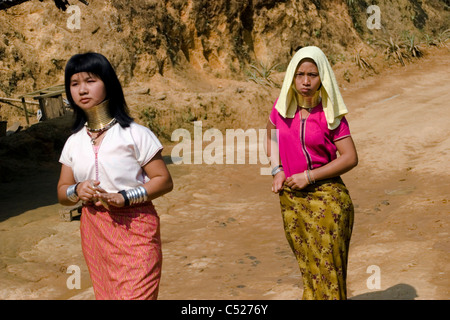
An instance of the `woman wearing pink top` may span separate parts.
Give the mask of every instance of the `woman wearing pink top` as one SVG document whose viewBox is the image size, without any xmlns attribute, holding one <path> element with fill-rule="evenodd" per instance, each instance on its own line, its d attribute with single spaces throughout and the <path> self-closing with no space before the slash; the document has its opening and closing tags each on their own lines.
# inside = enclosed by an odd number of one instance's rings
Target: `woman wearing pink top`
<svg viewBox="0 0 450 320">
<path fill-rule="evenodd" d="M 346 279 L 349 244 L 352 231 L 354 212 L 353 205 L 349 193 L 340 176 L 357 165 L 358 157 L 345 116 L 347 109 L 340 94 L 333 71 L 324 53 L 318 47 L 306 47 L 298 50 L 289 64 L 279 96 L 272 109 L 267 126 L 269 136 L 267 147 L 273 170 L 272 191 L 279 194 L 286 238 L 297 259 L 303 279 L 303 299 L 346 299 Z"/>
</svg>

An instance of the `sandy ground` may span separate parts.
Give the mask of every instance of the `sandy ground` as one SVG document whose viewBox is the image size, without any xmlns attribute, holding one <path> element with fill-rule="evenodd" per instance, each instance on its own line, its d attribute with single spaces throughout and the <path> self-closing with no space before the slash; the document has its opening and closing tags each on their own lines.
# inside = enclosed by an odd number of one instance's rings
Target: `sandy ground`
<svg viewBox="0 0 450 320">
<path fill-rule="evenodd" d="M 391 70 L 365 81 L 351 89 L 342 92 L 351 112 L 348 117 L 360 160 L 358 167 L 343 176 L 356 206 L 354 229 L 349 259 L 348 290 L 351 299 L 449 299 L 449 283 L 450 144 L 450 73 L 450 54 L 424 58 L 421 63 Z M 270 192 L 271 176 L 260 175 L 261 164 L 206 165 L 170 164 L 171 146 L 164 151 L 176 187 L 171 193 L 155 201 L 161 220 L 164 261 L 159 298 L 163 300 L 184 299 L 300 299 L 302 292 L 301 277 L 296 263 L 283 234 L 278 197 Z M 59 168 L 56 164 L 23 181 L 0 184 L 0 283 L 0 299 L 94 299 L 88 272 L 80 248 L 79 221 L 65 222 L 59 216 L 63 207 L 56 203 L 56 190 Z M 72 274 L 66 272 L 70 266 L 79 266 L 80 288 L 68 289 L 67 282 Z"/>
</svg>

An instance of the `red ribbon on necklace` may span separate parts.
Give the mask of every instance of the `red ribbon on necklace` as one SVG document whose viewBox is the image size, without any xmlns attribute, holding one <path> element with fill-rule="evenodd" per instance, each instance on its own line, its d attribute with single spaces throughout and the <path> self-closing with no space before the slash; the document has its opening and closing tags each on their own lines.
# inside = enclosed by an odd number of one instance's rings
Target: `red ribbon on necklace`
<svg viewBox="0 0 450 320">
<path fill-rule="evenodd" d="M 109 129 L 116 124 L 117 121 L 114 117 L 105 127 L 97 131 L 96 129 L 94 132 L 97 132 L 97 136 L 94 138 L 93 139 L 92 134 L 88 127 L 87 128 L 87 132 L 89 136 L 91 139 L 91 144 L 94 145 L 95 145 L 95 140 L 97 139 L 105 132 Z"/>
<path fill-rule="evenodd" d="M 95 138 L 93 137 L 91 132 L 88 129 L 87 132 L 88 134 L 91 139 L 91 144 L 94 145 L 95 145 L 95 143 L 96 139 L 97 139 L 105 132 L 110 128 L 105 128 L 98 132 L 96 137 Z"/>
</svg>

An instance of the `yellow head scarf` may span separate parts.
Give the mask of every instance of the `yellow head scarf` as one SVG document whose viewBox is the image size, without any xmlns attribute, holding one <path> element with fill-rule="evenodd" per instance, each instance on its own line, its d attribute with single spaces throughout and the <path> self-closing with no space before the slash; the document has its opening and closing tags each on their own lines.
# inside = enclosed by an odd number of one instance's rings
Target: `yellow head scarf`
<svg viewBox="0 0 450 320">
<path fill-rule="evenodd" d="M 288 66 L 282 86 L 280 94 L 275 106 L 280 115 L 286 118 L 294 118 L 297 108 L 297 103 L 296 94 L 292 85 L 296 70 L 302 59 L 308 58 L 313 59 L 317 66 L 322 85 L 319 90 L 322 98 L 322 104 L 329 130 L 335 129 L 340 123 L 340 119 L 348 112 L 340 92 L 334 73 L 326 56 L 320 48 L 313 46 L 309 46 L 301 49 L 295 53 Z"/>
</svg>

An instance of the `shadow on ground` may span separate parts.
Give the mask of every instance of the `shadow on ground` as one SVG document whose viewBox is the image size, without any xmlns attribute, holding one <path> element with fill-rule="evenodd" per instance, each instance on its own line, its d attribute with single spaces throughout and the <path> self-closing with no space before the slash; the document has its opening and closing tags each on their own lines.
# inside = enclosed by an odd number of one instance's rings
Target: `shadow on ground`
<svg viewBox="0 0 450 320">
<path fill-rule="evenodd" d="M 397 284 L 385 290 L 366 293 L 362 294 L 349 298 L 349 300 L 415 300 L 418 296 L 415 288 L 410 285 L 406 284 Z"/>
</svg>

